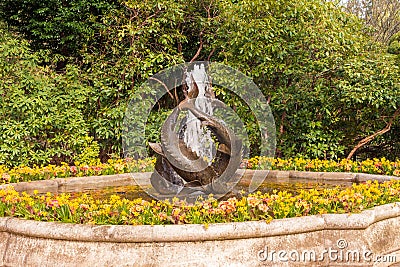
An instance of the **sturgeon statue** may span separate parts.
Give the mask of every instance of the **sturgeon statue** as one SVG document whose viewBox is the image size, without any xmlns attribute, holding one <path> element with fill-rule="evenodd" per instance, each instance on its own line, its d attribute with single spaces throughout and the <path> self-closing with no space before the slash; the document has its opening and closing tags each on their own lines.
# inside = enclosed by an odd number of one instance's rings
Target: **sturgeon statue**
<svg viewBox="0 0 400 267">
<path fill-rule="evenodd" d="M 239 166 L 241 161 L 242 149 L 242 142 L 229 130 L 225 124 L 214 117 L 202 111 L 196 107 L 195 102 L 198 95 L 198 87 L 192 76 L 192 80 L 195 89 L 188 93 L 183 101 L 179 103 L 178 107 L 174 109 L 163 124 L 161 132 L 161 143 L 149 143 L 150 147 L 157 153 L 157 157 L 154 171 L 151 177 L 151 182 L 156 191 L 162 194 L 188 194 L 196 192 L 213 193 L 226 193 L 227 185 L 231 180 Z M 184 141 L 181 135 L 175 132 L 178 121 L 178 117 L 181 111 L 190 111 L 197 119 L 201 121 L 201 127 L 207 127 L 214 135 L 218 143 L 218 146 L 214 158 L 210 161 L 205 160 L 191 149 Z M 223 107 L 223 103 L 215 99 L 214 94 L 208 94 L 212 105 L 215 108 Z"/>
</svg>

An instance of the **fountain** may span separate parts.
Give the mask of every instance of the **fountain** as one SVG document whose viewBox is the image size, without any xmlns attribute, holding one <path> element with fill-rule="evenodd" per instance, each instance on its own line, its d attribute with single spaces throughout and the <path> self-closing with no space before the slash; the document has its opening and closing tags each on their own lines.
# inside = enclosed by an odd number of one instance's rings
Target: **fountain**
<svg viewBox="0 0 400 267">
<path fill-rule="evenodd" d="M 226 89 L 241 99 L 241 105 L 248 108 L 256 122 L 257 126 L 253 131 L 257 132 L 255 138 L 260 156 L 273 157 L 275 150 L 275 126 L 273 116 L 264 96 L 251 79 L 239 72 L 222 64 L 205 62 L 195 62 L 177 65 L 158 73 L 152 77 L 136 91 L 137 97 L 132 98 L 128 106 L 124 122 L 123 143 L 125 157 L 140 159 L 148 157 L 149 146 L 156 154 L 157 159 L 155 169 L 151 177 L 151 188 L 144 189 L 149 195 L 157 199 L 163 199 L 175 196 L 191 201 L 211 193 L 217 198 L 222 197 L 232 191 L 243 175 L 243 170 L 237 171 L 241 163 L 241 158 L 248 158 L 250 143 L 246 128 L 236 112 L 214 97 L 214 87 L 218 90 Z M 176 102 L 176 106 L 165 121 L 160 131 L 160 143 L 148 142 L 145 127 L 150 114 L 161 98 L 168 93 Z M 249 187 L 244 191 L 251 192 L 256 190 L 266 178 L 266 174 L 254 173 L 250 180 Z M 182 92 L 184 96 L 178 99 L 177 89 Z"/>
<path fill-rule="evenodd" d="M 193 70 L 186 73 L 186 83 L 189 88 L 185 92 L 185 98 L 165 121 L 161 133 L 161 144 L 149 143 L 150 147 L 158 154 L 155 171 L 151 178 L 151 182 L 155 189 L 160 193 L 183 196 L 188 200 L 192 196 L 198 196 L 212 193 L 219 196 L 229 192 L 229 185 L 235 178 L 235 173 L 241 163 L 242 143 L 223 121 L 219 120 L 213 116 L 214 108 L 224 107 L 223 103 L 215 99 L 213 91 L 203 64 L 195 65 Z M 177 133 L 175 131 L 180 111 L 188 111 Z M 212 139 L 212 132 L 218 144 Z"/>
</svg>

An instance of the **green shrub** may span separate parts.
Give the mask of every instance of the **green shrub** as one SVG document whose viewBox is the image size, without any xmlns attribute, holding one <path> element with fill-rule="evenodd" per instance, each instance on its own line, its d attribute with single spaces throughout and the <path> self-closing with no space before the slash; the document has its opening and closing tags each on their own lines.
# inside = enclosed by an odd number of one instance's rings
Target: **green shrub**
<svg viewBox="0 0 400 267">
<path fill-rule="evenodd" d="M 82 153 L 85 148 L 90 146 L 91 140 L 88 136 L 88 128 L 86 120 L 81 111 L 85 105 L 88 90 L 76 80 L 77 68 L 68 68 L 65 75 L 58 74 L 46 67 L 38 65 L 38 56 L 30 50 L 27 42 L 9 33 L 2 24 L 0 30 L 0 151 L 0 164 L 11 165 L 58 163 L 62 161 L 70 162 L 76 156 Z"/>
</svg>

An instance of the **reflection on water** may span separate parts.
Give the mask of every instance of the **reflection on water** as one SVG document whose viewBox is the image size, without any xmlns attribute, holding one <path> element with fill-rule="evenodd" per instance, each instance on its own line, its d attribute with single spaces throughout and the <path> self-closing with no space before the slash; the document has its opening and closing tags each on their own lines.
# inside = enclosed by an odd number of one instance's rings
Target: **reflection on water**
<svg viewBox="0 0 400 267">
<path fill-rule="evenodd" d="M 343 188 L 350 187 L 352 183 L 351 182 L 325 181 L 324 182 L 312 181 L 305 179 L 296 179 L 296 180 L 284 182 L 273 182 L 269 181 L 265 182 L 259 187 L 257 191 L 264 193 L 268 193 L 273 194 L 274 190 L 281 191 L 286 191 L 295 195 L 301 190 L 317 189 L 317 190 L 330 188 L 334 188 L 338 187 Z M 72 198 L 76 198 L 81 196 L 82 194 L 86 194 L 96 199 L 104 199 L 108 198 L 112 195 L 118 195 L 122 198 L 124 198 L 132 200 L 137 198 L 141 198 L 145 200 L 150 200 L 154 199 L 143 190 L 143 186 L 133 185 L 126 186 L 118 186 L 108 187 L 101 189 L 88 189 L 81 192 L 70 192 Z M 235 187 L 235 191 L 240 191 L 247 187 L 239 185 Z"/>
<path fill-rule="evenodd" d="M 106 199 L 113 195 L 118 195 L 122 198 L 130 199 L 131 200 L 139 198 L 146 200 L 152 200 L 152 197 L 147 194 L 143 189 L 143 186 L 133 185 L 126 186 L 116 186 L 108 187 L 101 189 L 90 189 L 79 192 L 70 192 L 72 198 L 77 198 L 84 194 L 90 196 L 94 199 Z"/>
</svg>

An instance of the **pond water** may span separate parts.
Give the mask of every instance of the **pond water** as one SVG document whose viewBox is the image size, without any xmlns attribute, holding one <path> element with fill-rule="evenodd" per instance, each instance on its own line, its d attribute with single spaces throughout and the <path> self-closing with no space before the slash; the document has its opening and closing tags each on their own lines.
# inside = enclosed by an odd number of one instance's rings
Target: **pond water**
<svg viewBox="0 0 400 267">
<path fill-rule="evenodd" d="M 264 193 L 268 193 L 272 194 L 274 190 L 281 191 L 286 191 L 291 193 L 295 195 L 301 190 L 318 189 L 333 188 L 338 187 L 342 188 L 351 187 L 352 183 L 350 182 L 328 181 L 321 182 L 317 181 L 312 181 L 305 179 L 296 179 L 292 181 L 281 182 L 271 181 L 263 182 L 257 191 Z M 145 200 L 152 200 L 153 198 L 145 192 L 143 186 L 133 185 L 129 185 L 125 186 L 116 186 L 108 187 L 101 189 L 88 189 L 81 192 L 70 192 L 72 198 L 77 198 L 83 194 L 87 194 L 95 199 L 105 199 L 113 195 L 118 195 L 122 198 L 124 198 L 132 200 L 137 198 L 141 198 Z M 238 184 L 235 188 L 235 193 L 246 189 L 246 186 Z"/>
</svg>

